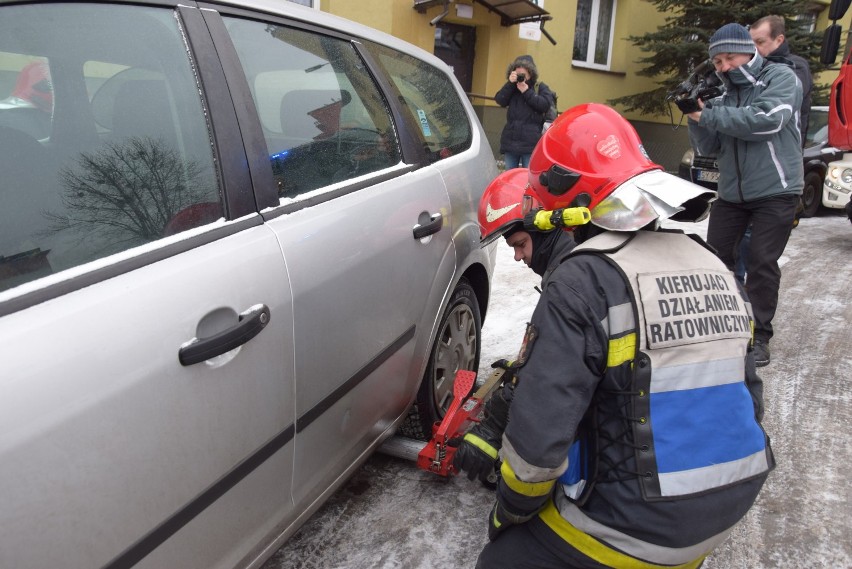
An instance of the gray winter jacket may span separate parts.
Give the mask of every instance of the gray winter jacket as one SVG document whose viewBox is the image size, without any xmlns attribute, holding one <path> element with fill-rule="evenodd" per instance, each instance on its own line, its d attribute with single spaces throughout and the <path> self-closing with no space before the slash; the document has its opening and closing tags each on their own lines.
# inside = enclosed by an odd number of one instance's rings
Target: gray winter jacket
<svg viewBox="0 0 852 569">
<path fill-rule="evenodd" d="M 788 66 L 768 62 L 757 53 L 751 61 L 740 67 L 724 73 L 718 73 L 726 85 L 726 94 L 707 102 L 698 122 L 688 119 L 690 140 L 699 155 L 717 156 L 720 175 L 718 190 L 720 199 L 737 203 L 753 201 L 784 194 L 801 194 L 804 185 L 801 139 L 796 116 L 802 101 L 802 87 L 794 72 Z"/>
</svg>

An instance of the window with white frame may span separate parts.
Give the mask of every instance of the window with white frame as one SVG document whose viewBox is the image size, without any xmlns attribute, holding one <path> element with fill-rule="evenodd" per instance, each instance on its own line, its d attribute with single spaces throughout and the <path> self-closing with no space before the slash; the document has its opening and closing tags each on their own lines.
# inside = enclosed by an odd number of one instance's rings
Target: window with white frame
<svg viewBox="0 0 852 569">
<path fill-rule="evenodd" d="M 578 0 L 573 53 L 573 64 L 601 69 L 609 69 L 611 60 L 613 33 L 617 0 Z"/>
<path fill-rule="evenodd" d="M 288 0 L 291 2 L 302 5 L 308 7 L 319 9 L 319 0 Z"/>
</svg>

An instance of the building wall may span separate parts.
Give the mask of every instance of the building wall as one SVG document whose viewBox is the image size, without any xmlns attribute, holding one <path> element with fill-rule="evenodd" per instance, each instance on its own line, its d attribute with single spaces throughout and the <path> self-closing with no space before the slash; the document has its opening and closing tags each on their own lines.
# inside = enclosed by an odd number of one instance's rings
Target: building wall
<svg viewBox="0 0 852 569">
<path fill-rule="evenodd" d="M 453 0 L 449 5 L 449 12 L 441 21 L 476 27 L 476 48 L 471 99 L 495 154 L 499 154 L 499 134 L 505 122 L 505 110 L 496 105 L 492 98 L 505 81 L 506 66 L 518 55 L 527 54 L 534 58 L 541 77 L 558 95 L 558 109 L 562 111 L 575 105 L 588 102 L 606 103 L 610 99 L 655 88 L 657 84 L 652 79 L 636 75 L 640 67 L 635 61 L 645 55 L 626 39 L 631 35 L 638 36 L 665 23 L 666 14 L 660 14 L 647 0 L 618 0 L 610 70 L 602 71 L 580 67 L 572 63 L 576 7 L 575 0 L 544 0 L 543 8 L 553 17 L 544 27 L 557 42 L 554 46 L 544 35 L 537 41 L 519 37 L 520 26 L 503 27 L 498 16 L 472 0 Z M 440 4 L 421 14 L 415 10 L 413 0 L 320 0 L 320 9 L 370 26 L 410 42 L 430 52 L 434 51 L 434 28 L 429 22 L 444 11 Z M 652 158 L 670 171 L 675 171 L 683 153 L 689 146 L 684 118 L 682 127 L 675 128 L 669 115 L 651 116 L 619 110 L 634 124 Z M 456 5 L 472 5 L 472 18 L 458 18 Z M 831 83 L 837 75 L 836 68 L 814 78 L 819 83 Z M 815 28 L 823 31 L 829 23 L 826 8 L 819 17 Z M 848 31 L 852 17 L 851 10 L 841 23 Z M 680 118 L 680 112 L 673 106 L 674 121 Z M 831 0 L 813 0 L 827 7 Z"/>
<path fill-rule="evenodd" d="M 472 94 L 492 97 L 504 83 L 506 67 L 517 56 L 523 54 L 532 55 L 539 69 L 542 80 L 558 93 L 560 110 L 585 102 L 602 102 L 625 93 L 637 92 L 655 87 L 653 81 L 636 75 L 631 56 L 632 47 L 623 38 L 644 29 L 652 29 L 664 22 L 663 15 L 648 9 L 648 3 L 643 0 L 619 0 L 614 34 L 612 71 L 591 70 L 573 66 L 571 60 L 576 12 L 576 2 L 561 0 L 546 0 L 543 7 L 554 17 L 544 27 L 557 42 L 554 46 L 543 36 L 537 41 L 519 38 L 519 26 L 502 27 L 499 16 L 472 0 L 457 0 L 449 5 L 450 11 L 441 21 L 476 27 L 477 40 Z M 422 15 L 413 9 L 413 0 L 322 0 L 321 9 L 365 24 L 406 40 L 432 53 L 434 42 L 434 28 L 429 22 L 443 11 L 443 5 L 433 6 Z M 456 10 L 458 4 L 472 5 L 473 18 L 458 18 Z M 478 98 L 474 104 L 495 105 L 491 100 Z M 661 120 L 656 117 L 643 117 L 648 120 Z"/>
</svg>

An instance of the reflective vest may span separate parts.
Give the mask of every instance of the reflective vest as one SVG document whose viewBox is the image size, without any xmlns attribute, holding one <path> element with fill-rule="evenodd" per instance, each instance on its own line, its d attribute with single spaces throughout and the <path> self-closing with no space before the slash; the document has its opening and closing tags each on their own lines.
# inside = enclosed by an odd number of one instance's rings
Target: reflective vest
<svg viewBox="0 0 852 569">
<path fill-rule="evenodd" d="M 765 433 L 755 418 L 751 395 L 744 382 L 746 349 L 752 336 L 750 306 L 740 295 L 733 275 L 713 253 L 702 247 L 670 248 L 671 240 L 665 233 L 641 231 L 634 234 L 607 232 L 582 244 L 577 250 L 598 250 L 620 269 L 627 280 L 635 309 L 635 345 L 633 398 L 634 442 L 643 450 L 636 453 L 641 486 L 645 500 L 666 500 L 703 493 L 767 473 L 773 465 Z"/>
<path fill-rule="evenodd" d="M 713 253 L 688 239 L 674 239 L 666 233 L 643 231 L 632 233 L 606 232 L 579 245 L 572 254 L 603 255 L 622 275 L 632 302 L 611 307 L 603 324 L 609 335 L 607 366 L 601 386 L 620 384 L 615 378 L 630 378 L 632 434 L 641 500 L 664 505 L 688 498 L 732 501 L 736 484 L 764 477 L 774 465 L 767 438 L 755 416 L 751 395 L 745 383 L 745 357 L 752 334 L 749 304 L 740 296 L 734 277 Z M 679 547 L 657 545 L 608 527 L 587 515 L 581 504 L 596 489 L 567 474 L 540 516 L 549 527 L 579 551 L 605 566 L 623 569 L 690 569 L 700 566 L 702 559 L 725 540 L 734 524 L 698 542 Z M 585 474 L 586 463 L 573 471 Z M 569 459 L 577 460 L 575 443 Z M 593 440 L 598 426 L 591 424 Z M 587 473 L 593 480 L 598 473 Z"/>
</svg>

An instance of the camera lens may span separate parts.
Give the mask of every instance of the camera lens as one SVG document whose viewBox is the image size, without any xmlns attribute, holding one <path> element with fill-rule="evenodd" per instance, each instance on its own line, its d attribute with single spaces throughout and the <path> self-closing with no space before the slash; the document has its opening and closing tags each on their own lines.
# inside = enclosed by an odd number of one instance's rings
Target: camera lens
<svg viewBox="0 0 852 569">
<path fill-rule="evenodd" d="M 526 75 L 522 73 L 518 73 L 517 76 L 517 81 L 520 82 L 521 82 L 525 81 L 526 77 Z"/>
</svg>

